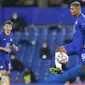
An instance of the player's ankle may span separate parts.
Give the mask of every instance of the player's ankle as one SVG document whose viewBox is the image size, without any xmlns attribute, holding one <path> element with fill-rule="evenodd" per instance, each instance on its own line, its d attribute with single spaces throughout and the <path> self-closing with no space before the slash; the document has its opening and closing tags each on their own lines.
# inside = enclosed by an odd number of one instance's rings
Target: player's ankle
<svg viewBox="0 0 85 85">
<path fill-rule="evenodd" d="M 0 72 L 0 81 L 2 78 L 2 76 Z"/>
</svg>

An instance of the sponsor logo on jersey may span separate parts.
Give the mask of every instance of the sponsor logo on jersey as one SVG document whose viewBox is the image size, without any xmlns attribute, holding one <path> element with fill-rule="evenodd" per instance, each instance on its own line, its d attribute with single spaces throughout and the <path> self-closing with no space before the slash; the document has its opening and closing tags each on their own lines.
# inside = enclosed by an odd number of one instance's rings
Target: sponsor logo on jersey
<svg viewBox="0 0 85 85">
<path fill-rule="evenodd" d="M 6 43 L 6 48 L 10 48 L 10 43 Z"/>
<path fill-rule="evenodd" d="M 4 38 L 3 40 L 5 41 L 7 39 Z"/>
</svg>

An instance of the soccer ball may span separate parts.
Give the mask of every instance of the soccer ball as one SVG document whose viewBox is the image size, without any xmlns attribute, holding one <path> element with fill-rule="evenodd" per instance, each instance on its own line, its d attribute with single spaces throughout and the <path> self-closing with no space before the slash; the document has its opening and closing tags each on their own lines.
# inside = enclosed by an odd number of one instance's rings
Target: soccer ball
<svg viewBox="0 0 85 85">
<path fill-rule="evenodd" d="M 67 63 L 69 59 L 67 54 L 63 52 L 56 52 L 55 55 L 55 61 L 56 59 L 58 63 L 62 64 L 66 64 Z"/>
</svg>

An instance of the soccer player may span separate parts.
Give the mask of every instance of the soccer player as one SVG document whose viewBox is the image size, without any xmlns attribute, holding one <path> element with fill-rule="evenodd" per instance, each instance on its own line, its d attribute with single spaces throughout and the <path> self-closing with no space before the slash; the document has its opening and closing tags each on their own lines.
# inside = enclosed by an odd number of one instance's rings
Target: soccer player
<svg viewBox="0 0 85 85">
<path fill-rule="evenodd" d="M 71 15 L 76 17 L 76 20 L 74 26 L 74 34 L 73 38 L 72 43 L 68 44 L 64 46 L 60 46 L 62 47 L 56 49 L 56 52 L 64 52 L 68 54 L 69 55 L 73 53 L 76 53 L 78 56 L 82 64 L 83 69 L 85 72 L 85 16 L 83 13 L 82 15 L 80 3 L 76 1 L 75 1 L 71 3 L 70 8 Z M 56 68 L 51 68 L 50 70 L 51 72 L 62 73 L 62 67 L 57 61 Z"/>
<path fill-rule="evenodd" d="M 13 44 L 13 34 L 11 32 L 13 24 L 11 21 L 7 21 L 4 23 L 3 30 L 4 28 L 3 32 L 0 33 L 0 85 L 9 85 L 10 80 L 9 82 L 9 75 L 8 77 L 9 71 L 9 66 L 10 62 L 8 61 L 10 61 L 10 57 L 11 47 L 12 47 L 17 51 L 18 51 L 18 47 Z"/>
</svg>

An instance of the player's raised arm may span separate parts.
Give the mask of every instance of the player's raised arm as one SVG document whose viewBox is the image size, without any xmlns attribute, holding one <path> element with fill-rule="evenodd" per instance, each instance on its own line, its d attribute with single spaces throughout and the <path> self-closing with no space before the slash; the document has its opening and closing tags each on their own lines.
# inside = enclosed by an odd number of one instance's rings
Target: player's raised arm
<svg viewBox="0 0 85 85">
<path fill-rule="evenodd" d="M 0 50 L 4 51 L 5 49 L 2 47 L 0 47 Z"/>
<path fill-rule="evenodd" d="M 11 49 L 10 48 L 6 48 L 0 47 L 0 50 L 10 53 L 11 51 Z"/>
<path fill-rule="evenodd" d="M 17 48 L 19 47 L 14 45 L 14 44 L 12 44 L 12 48 L 16 51 L 20 50 Z"/>
</svg>

